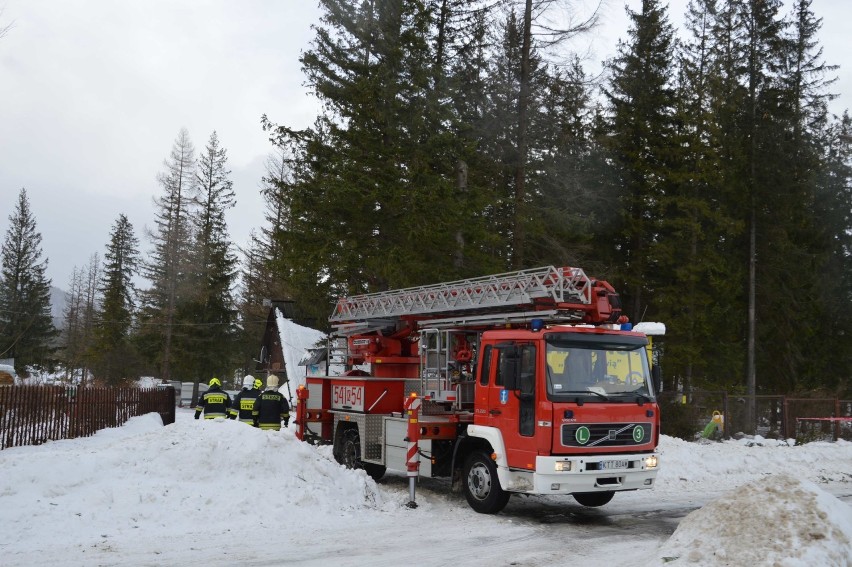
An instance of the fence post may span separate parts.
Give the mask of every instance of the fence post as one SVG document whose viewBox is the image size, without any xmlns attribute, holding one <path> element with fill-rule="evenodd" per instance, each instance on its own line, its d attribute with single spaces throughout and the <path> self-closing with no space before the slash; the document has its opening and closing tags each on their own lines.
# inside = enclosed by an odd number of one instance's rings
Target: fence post
<svg viewBox="0 0 852 567">
<path fill-rule="evenodd" d="M 789 414 L 789 408 L 787 396 L 782 396 L 783 412 L 782 418 L 783 420 L 785 439 L 788 439 L 795 436 L 795 432 L 791 435 L 790 429 L 792 424 L 790 423 Z"/>
<path fill-rule="evenodd" d="M 833 439 L 836 442 L 840 437 L 840 420 L 834 421 L 833 434 L 834 432 Z M 835 398 L 834 414 L 833 417 L 838 418 L 840 417 L 840 402 L 839 398 Z"/>
</svg>

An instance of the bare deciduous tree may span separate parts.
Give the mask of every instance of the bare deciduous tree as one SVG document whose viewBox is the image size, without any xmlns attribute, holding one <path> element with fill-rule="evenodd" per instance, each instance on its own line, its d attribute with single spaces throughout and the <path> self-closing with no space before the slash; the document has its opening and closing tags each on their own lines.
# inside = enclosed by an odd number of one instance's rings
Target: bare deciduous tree
<svg viewBox="0 0 852 567">
<path fill-rule="evenodd" d="M 7 24 L 3 24 L 0 21 L 0 38 L 3 38 L 14 26 L 14 21 Z M 4 9 L 0 8 L 0 20 L 2 20 L 3 10 Z"/>
</svg>

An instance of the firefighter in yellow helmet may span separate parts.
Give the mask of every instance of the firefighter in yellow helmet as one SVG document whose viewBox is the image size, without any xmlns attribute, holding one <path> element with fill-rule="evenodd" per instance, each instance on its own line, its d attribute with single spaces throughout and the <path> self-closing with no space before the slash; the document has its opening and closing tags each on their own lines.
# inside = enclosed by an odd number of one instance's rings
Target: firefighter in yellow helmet
<svg viewBox="0 0 852 567">
<path fill-rule="evenodd" d="M 255 401 L 253 413 L 255 426 L 267 430 L 280 430 L 282 420 L 286 428 L 288 426 L 289 418 L 289 404 L 286 398 L 278 390 L 278 377 L 274 375 L 270 375 L 267 379 L 267 388 Z"/>
<path fill-rule="evenodd" d="M 229 394 L 221 389 L 221 382 L 218 378 L 214 377 L 209 381 L 209 389 L 199 399 L 195 414 L 195 419 L 198 419 L 203 411 L 205 419 L 213 419 L 217 417 L 225 418 L 231 403 L 231 399 Z"/>
</svg>

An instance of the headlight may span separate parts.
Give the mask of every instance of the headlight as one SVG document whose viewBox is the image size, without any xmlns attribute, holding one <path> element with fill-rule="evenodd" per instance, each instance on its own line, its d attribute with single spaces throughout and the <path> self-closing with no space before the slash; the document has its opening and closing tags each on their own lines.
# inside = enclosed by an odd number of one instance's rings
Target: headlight
<svg viewBox="0 0 852 567">
<path fill-rule="evenodd" d="M 571 461 L 558 461 L 554 463 L 555 469 L 556 472 L 570 471 L 572 463 Z"/>
<path fill-rule="evenodd" d="M 656 455 L 652 455 L 647 457 L 646 456 L 645 463 L 646 468 L 656 468 L 658 463 L 658 459 Z"/>
</svg>

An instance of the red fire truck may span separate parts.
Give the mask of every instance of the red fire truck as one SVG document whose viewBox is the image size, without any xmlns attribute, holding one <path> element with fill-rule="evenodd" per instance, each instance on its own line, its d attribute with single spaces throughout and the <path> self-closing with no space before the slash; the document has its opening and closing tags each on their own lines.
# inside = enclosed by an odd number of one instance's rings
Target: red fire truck
<svg viewBox="0 0 852 567">
<path fill-rule="evenodd" d="M 330 319 L 334 330 L 329 339 L 328 376 L 308 376 L 306 386 L 297 390 L 296 436 L 307 441 L 332 444 L 336 460 L 350 468 L 361 468 L 377 480 L 389 469 L 408 473 L 412 507 L 416 477 L 445 477 L 460 482 L 468 502 L 477 513 L 496 513 L 503 509 L 511 494 L 572 495 L 582 506 L 604 506 L 616 492 L 653 488 L 658 468 L 659 410 L 655 395 L 660 389 L 660 369 L 651 363 L 648 335 L 630 329 L 616 293 L 609 283 L 591 278 L 577 267 L 547 267 L 420 287 L 340 298 Z"/>
</svg>

